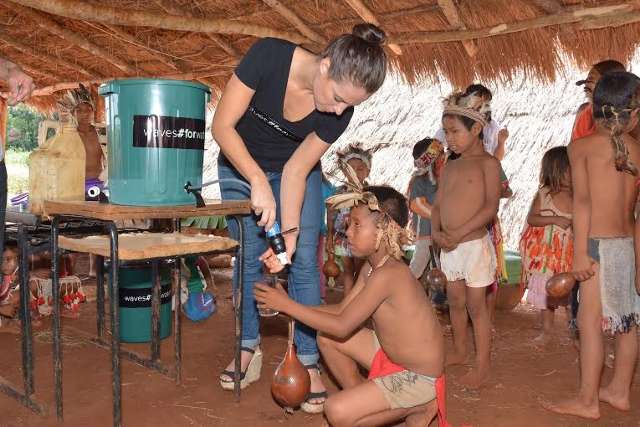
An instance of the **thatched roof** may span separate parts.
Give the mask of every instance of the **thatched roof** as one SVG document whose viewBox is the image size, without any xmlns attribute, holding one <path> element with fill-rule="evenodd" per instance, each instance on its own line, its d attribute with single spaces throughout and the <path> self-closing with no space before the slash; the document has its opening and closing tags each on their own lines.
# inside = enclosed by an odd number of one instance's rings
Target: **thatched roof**
<svg viewBox="0 0 640 427">
<path fill-rule="evenodd" d="M 378 22 L 390 37 L 390 55 L 399 72 L 411 83 L 423 77 L 435 81 L 443 77 L 460 86 L 472 81 L 509 81 L 516 70 L 544 81 L 552 81 L 564 62 L 559 53 L 564 51 L 580 68 L 606 57 L 628 62 L 640 35 L 640 12 L 635 1 L 557 0 L 202 0 L 5 0 L 0 3 L 0 55 L 17 63 L 34 76 L 37 86 L 51 91 L 68 87 L 70 82 L 103 80 L 115 77 L 160 76 L 199 80 L 217 88 L 223 85 L 239 58 L 259 36 L 275 36 L 289 39 L 317 52 L 330 39 L 364 20 Z M 46 104 L 46 99 L 36 97 L 32 102 Z"/>
</svg>

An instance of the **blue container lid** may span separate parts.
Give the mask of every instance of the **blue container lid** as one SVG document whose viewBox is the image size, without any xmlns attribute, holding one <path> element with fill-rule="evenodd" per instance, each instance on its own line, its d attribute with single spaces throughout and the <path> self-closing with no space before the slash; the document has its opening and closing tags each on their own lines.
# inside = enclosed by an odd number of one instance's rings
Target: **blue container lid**
<svg viewBox="0 0 640 427">
<path fill-rule="evenodd" d="M 101 84 L 98 89 L 98 93 L 101 95 L 107 95 L 111 93 L 117 93 L 120 86 L 132 86 L 136 85 L 147 86 L 163 85 L 172 86 L 180 86 L 191 87 L 202 90 L 210 94 L 211 92 L 210 88 L 207 86 L 198 82 L 183 80 L 159 79 L 117 79 L 119 80 L 114 80 Z"/>
</svg>

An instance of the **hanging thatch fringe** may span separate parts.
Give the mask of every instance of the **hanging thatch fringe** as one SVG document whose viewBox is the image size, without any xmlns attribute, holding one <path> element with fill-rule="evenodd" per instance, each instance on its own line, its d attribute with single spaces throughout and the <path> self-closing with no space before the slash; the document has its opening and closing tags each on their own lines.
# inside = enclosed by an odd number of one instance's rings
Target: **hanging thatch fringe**
<svg viewBox="0 0 640 427">
<path fill-rule="evenodd" d="M 286 20 L 297 28 L 303 35 L 319 44 L 324 45 L 328 40 L 310 28 L 297 14 L 277 0 L 263 0 L 263 2 L 273 9 Z"/>
<path fill-rule="evenodd" d="M 195 17 L 195 15 L 189 11 L 184 9 L 177 6 L 169 0 L 154 0 L 157 5 L 161 8 L 167 13 L 173 15 L 179 16 L 183 15 L 191 17 Z M 221 48 L 228 54 L 233 57 L 238 57 L 242 54 L 229 43 L 220 36 L 212 33 L 206 33 L 207 37 Z"/>
<path fill-rule="evenodd" d="M 89 77 L 101 76 L 101 74 L 97 72 L 93 72 L 79 65 L 48 53 L 39 49 L 38 50 L 33 46 L 27 45 L 3 32 L 0 32 L 0 39 L 11 46 L 37 58 L 45 60 L 52 64 L 59 64 Z"/>
<path fill-rule="evenodd" d="M 118 58 L 103 48 L 89 41 L 86 37 L 76 33 L 64 27 L 44 14 L 27 7 L 20 7 L 19 12 L 33 20 L 40 27 L 60 37 L 73 44 L 78 46 L 94 55 L 98 56 L 111 63 L 124 72 L 132 74 L 136 74 L 136 68 L 122 59 Z"/>
<path fill-rule="evenodd" d="M 380 26 L 380 22 L 373 12 L 360 0 L 344 0 L 361 18 L 367 22 Z M 397 55 L 402 55 L 402 51 L 401 47 L 394 43 L 389 43 L 388 45 L 389 49 Z"/>
<path fill-rule="evenodd" d="M 289 40 L 296 43 L 306 43 L 310 41 L 296 33 L 245 23 L 233 22 L 222 19 L 205 19 L 170 15 L 106 6 L 75 0 L 8 0 L 12 2 L 27 6 L 52 14 L 69 18 L 125 26 L 140 26 L 182 31 L 205 32 L 252 35 L 258 37 L 275 37 Z"/>
<path fill-rule="evenodd" d="M 632 13 L 634 6 L 627 3 L 618 5 L 586 8 L 537 18 L 509 23 L 505 23 L 482 29 L 459 31 L 436 32 L 426 31 L 397 34 L 393 41 L 398 44 L 421 43 L 436 43 L 460 41 L 485 38 L 553 26 L 581 22 L 587 24 L 603 18 L 615 18 L 626 24 L 640 21 L 640 13 Z"/>
</svg>

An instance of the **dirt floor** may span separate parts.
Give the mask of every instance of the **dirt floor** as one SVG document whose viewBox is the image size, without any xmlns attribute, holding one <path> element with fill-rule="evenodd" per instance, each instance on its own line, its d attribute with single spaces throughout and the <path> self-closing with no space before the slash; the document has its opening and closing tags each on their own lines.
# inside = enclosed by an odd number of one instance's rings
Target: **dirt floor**
<svg viewBox="0 0 640 427">
<path fill-rule="evenodd" d="M 233 318 L 230 296 L 230 271 L 217 269 L 215 276 L 218 287 L 218 312 L 204 323 L 195 324 L 186 319 L 183 323 L 183 383 L 178 387 L 168 378 L 127 361 L 122 361 L 123 423 L 127 426 L 316 426 L 321 424 L 321 417 L 298 412 L 289 416 L 272 400 L 269 389 L 272 376 L 286 348 L 286 321 L 280 317 L 268 319 L 263 323 L 263 349 L 265 356 L 261 380 L 244 391 L 240 402 L 235 402 L 232 394 L 219 389 L 217 377 L 232 357 Z M 556 321 L 556 332 L 551 343 L 545 347 L 535 347 L 531 341 L 538 333 L 536 312 L 525 306 L 518 306 L 513 312 L 497 312 L 496 332 L 493 350 L 494 375 L 488 385 L 478 392 L 465 391 L 455 383 L 467 368 L 459 367 L 448 370 L 448 412 L 452 425 L 498 426 L 640 426 L 640 369 L 636 371 L 632 394 L 633 410 L 625 414 L 603 404 L 601 421 L 593 422 L 551 414 L 542 409 L 537 401 L 541 398 L 558 399 L 571 395 L 577 385 L 578 355 L 567 333 L 565 314 L 561 312 Z M 64 423 L 57 423 L 55 416 L 51 351 L 51 337 L 48 320 L 35 334 L 35 376 L 36 398 L 48 406 L 48 416 L 42 417 L 34 414 L 6 395 L 0 394 L 0 427 L 89 426 L 94 427 L 111 426 L 112 420 L 110 354 L 64 329 L 68 325 L 95 333 L 95 303 L 83 304 L 80 320 L 63 319 L 64 350 L 63 368 L 64 378 Z M 0 332 L 0 373 L 14 384 L 21 384 L 20 337 Z M 171 339 L 166 339 L 162 346 L 162 359 L 169 364 L 173 361 Z M 149 346 L 126 344 L 127 348 L 147 353 Z M 606 367 L 603 378 L 607 381 L 612 371 Z M 331 293 L 330 299 L 339 298 L 339 294 Z"/>
</svg>

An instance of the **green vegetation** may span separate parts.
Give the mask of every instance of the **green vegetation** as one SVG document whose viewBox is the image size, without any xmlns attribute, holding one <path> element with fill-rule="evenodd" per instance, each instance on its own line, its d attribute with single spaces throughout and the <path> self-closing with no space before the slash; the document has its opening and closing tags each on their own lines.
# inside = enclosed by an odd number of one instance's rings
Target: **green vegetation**
<svg viewBox="0 0 640 427">
<path fill-rule="evenodd" d="M 9 148 L 18 151 L 31 151 L 37 147 L 37 143 L 38 125 L 44 116 L 35 110 L 22 104 L 9 109 L 9 113 L 7 127 L 7 140 Z"/>
</svg>

